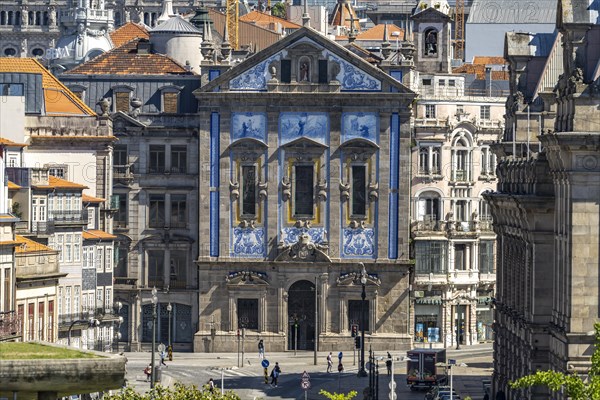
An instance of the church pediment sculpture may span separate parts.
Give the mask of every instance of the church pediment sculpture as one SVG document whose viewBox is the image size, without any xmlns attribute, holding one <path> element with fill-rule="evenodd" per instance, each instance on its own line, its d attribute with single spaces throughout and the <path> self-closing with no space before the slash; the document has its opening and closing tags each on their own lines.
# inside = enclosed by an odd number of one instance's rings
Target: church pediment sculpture
<svg viewBox="0 0 600 400">
<path fill-rule="evenodd" d="M 360 281 L 361 275 L 360 271 L 352 271 L 354 272 L 341 273 L 336 282 L 338 286 L 344 286 L 361 285 Z M 367 274 L 367 281 L 366 286 L 370 285 L 381 286 L 381 281 L 377 275 L 371 274 Z"/>
<path fill-rule="evenodd" d="M 269 285 L 268 280 L 267 274 L 263 272 L 242 270 L 244 271 L 239 271 L 231 272 L 226 276 L 226 281 L 228 285 Z"/>
<path fill-rule="evenodd" d="M 310 235 L 306 233 L 303 233 L 298 236 L 298 241 L 292 244 L 288 244 L 280 243 L 278 247 L 279 251 L 279 254 L 275 261 L 296 261 L 327 262 L 331 262 L 331 260 L 327 254 L 328 247 L 326 243 L 317 243 L 313 242 Z"/>
</svg>

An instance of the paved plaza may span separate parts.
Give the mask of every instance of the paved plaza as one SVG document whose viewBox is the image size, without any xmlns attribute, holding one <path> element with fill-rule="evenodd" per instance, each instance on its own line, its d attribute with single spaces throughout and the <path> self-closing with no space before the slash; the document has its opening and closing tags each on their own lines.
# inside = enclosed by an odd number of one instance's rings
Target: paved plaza
<svg viewBox="0 0 600 400">
<path fill-rule="evenodd" d="M 266 358 L 270 361 L 269 373 L 275 362 L 279 362 L 282 371 L 277 388 L 264 384 L 263 370 L 257 353 L 245 353 L 242 367 L 242 355 L 235 353 L 175 353 L 173 360 L 160 370 L 162 385 L 171 385 L 178 381 L 187 384 L 204 385 L 211 377 L 220 388 L 222 377 L 225 390 L 234 390 L 243 399 L 271 398 L 276 399 L 305 399 L 305 393 L 301 386 L 301 375 L 305 371 L 310 375 L 310 388 L 306 393 L 306 399 L 325 399 L 317 393 L 322 389 L 332 392 L 348 392 L 355 389 L 359 394 L 358 399 L 362 399 L 362 391 L 368 386 L 369 378 L 357 378 L 358 362 L 358 352 L 355 361 L 352 353 L 344 353 L 343 358 L 344 372 L 326 373 L 328 352 L 320 352 L 317 357 L 318 365 L 314 365 L 314 352 L 299 351 L 295 356 L 294 352 L 266 353 Z M 483 381 L 490 379 L 492 371 L 492 344 L 486 344 L 468 347 L 460 350 L 448 350 L 448 358 L 454 358 L 460 363 L 466 363 L 467 367 L 455 367 L 453 374 L 454 386 L 463 399 L 467 396 L 471 396 L 473 400 L 481 400 L 483 396 Z M 140 392 L 149 390 L 149 383 L 145 381 L 143 370 L 150 362 L 150 353 L 137 352 L 125 354 L 128 359 L 127 368 L 127 378 L 130 385 Z M 423 399 L 425 392 L 419 391 L 411 392 L 406 385 L 406 363 L 398 362 L 394 369 L 397 388 L 397 398 L 409 400 Z M 379 399 L 388 399 L 390 378 L 386 372 L 385 361 L 380 361 Z M 334 353 L 334 370 L 337 370 L 337 353 Z M 395 357 L 402 357 L 406 353 L 391 353 Z M 375 356 L 386 356 L 382 351 Z M 161 363 L 157 355 L 156 364 Z"/>
</svg>

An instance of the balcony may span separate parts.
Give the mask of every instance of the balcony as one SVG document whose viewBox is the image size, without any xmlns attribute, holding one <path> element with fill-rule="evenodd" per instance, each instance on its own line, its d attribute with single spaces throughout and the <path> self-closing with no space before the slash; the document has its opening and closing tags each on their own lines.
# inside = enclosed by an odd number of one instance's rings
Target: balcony
<svg viewBox="0 0 600 400">
<path fill-rule="evenodd" d="M 412 223 L 411 230 L 413 234 L 417 235 L 423 235 L 427 234 L 428 235 L 432 233 L 440 233 L 444 234 L 446 230 L 446 221 L 436 220 L 425 220 L 423 221 L 416 221 Z"/>
<path fill-rule="evenodd" d="M 449 272 L 448 277 L 449 283 L 458 284 L 476 284 L 479 280 L 479 275 L 478 271 L 474 270 L 456 270 Z"/>
<path fill-rule="evenodd" d="M 53 211 L 49 213 L 48 218 L 49 222 L 53 222 L 56 224 L 87 224 L 87 214 L 80 210 L 69 210 L 65 211 Z"/>
<path fill-rule="evenodd" d="M 58 320 L 59 325 L 66 326 L 68 327 L 70 324 L 78 320 L 87 321 L 94 316 L 93 312 L 87 310 L 79 313 L 65 314 L 59 315 Z"/>
<path fill-rule="evenodd" d="M 134 168 L 133 164 L 128 164 L 124 165 L 114 165 L 113 168 L 113 175 L 114 179 L 120 180 L 124 180 L 128 181 L 133 179 L 134 177 Z"/>
<path fill-rule="evenodd" d="M 43 235 L 49 235 L 55 233 L 55 227 L 53 221 L 35 221 L 31 222 L 31 230 L 29 221 L 20 221 L 15 224 L 15 233 L 22 235 L 30 234 Z"/>
</svg>

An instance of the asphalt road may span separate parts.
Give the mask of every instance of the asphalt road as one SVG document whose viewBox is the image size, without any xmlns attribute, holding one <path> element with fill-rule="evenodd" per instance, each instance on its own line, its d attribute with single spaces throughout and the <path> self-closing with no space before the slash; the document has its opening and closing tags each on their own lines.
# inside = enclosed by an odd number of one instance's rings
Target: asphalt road
<svg viewBox="0 0 600 400">
<path fill-rule="evenodd" d="M 236 353 L 209 354 L 205 353 L 175 353 L 173 361 L 167 361 L 168 367 L 161 367 L 162 385 L 171 385 L 177 381 L 187 384 L 203 385 L 212 377 L 217 387 L 221 387 L 222 377 L 225 390 L 234 390 L 243 399 L 258 399 L 262 398 L 277 399 L 325 399 L 317 393 L 322 389 L 332 392 L 348 392 L 355 389 L 359 394 L 358 399 L 362 399 L 361 391 L 368 386 L 369 378 L 357 378 L 357 365 L 353 365 L 352 354 L 344 356 L 345 372 L 326 373 L 326 353 L 319 353 L 317 360 L 319 365 L 315 366 L 313 352 L 299 352 L 295 357 L 293 352 L 286 353 L 266 354 L 271 363 L 268 372 L 277 360 L 283 370 L 276 388 L 264 383 L 264 372 L 257 354 L 247 354 L 244 358 L 244 367 L 238 367 L 238 357 Z M 482 381 L 491 377 L 491 346 L 480 346 L 456 351 L 448 351 L 448 358 L 455 358 L 460 362 L 467 363 L 468 367 L 456 368 L 453 373 L 454 385 L 463 398 L 468 395 L 477 400 L 483 398 Z M 150 362 L 151 353 L 126 353 L 128 383 L 141 393 L 149 390 L 150 383 L 146 382 L 143 370 Z M 405 363 L 398 363 L 395 379 L 397 399 L 423 400 L 425 392 L 413 392 L 406 386 Z M 390 378 L 386 373 L 385 362 L 380 362 L 379 399 L 388 399 Z M 305 370 L 310 376 L 310 389 L 305 392 L 301 386 L 301 376 Z M 395 358 L 405 354 L 393 354 Z M 337 359 L 334 360 L 334 370 L 337 365 Z M 156 364 L 160 363 L 157 355 Z"/>
</svg>

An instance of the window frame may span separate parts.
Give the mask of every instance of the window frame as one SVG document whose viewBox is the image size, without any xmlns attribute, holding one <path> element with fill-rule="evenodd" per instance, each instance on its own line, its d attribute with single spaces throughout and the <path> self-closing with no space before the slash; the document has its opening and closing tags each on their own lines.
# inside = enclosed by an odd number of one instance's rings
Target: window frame
<svg viewBox="0 0 600 400">
<path fill-rule="evenodd" d="M 483 120 L 487 121 L 491 120 L 491 106 L 489 105 L 481 105 L 480 107 L 480 111 L 479 115 L 481 120 Z"/>
<path fill-rule="evenodd" d="M 187 145 L 171 145 L 170 148 L 171 161 L 170 169 L 169 169 L 171 173 L 175 173 L 186 174 L 188 169 L 187 166 L 188 158 L 187 149 Z M 177 160 L 177 162 L 174 161 Z"/>
<path fill-rule="evenodd" d="M 148 199 L 148 228 L 164 228 L 166 225 L 166 197 L 164 193 L 150 193 Z M 162 207 L 162 221 L 160 217 L 161 212 Z M 158 203 L 155 207 L 153 203 Z M 162 203 L 162 206 L 159 204 Z"/>
<path fill-rule="evenodd" d="M 425 104 L 425 118 L 428 119 L 433 119 L 437 118 L 437 114 L 436 105 L 434 104 Z"/>
<path fill-rule="evenodd" d="M 293 187 L 292 200 L 292 216 L 295 218 L 308 218 L 312 219 L 315 215 L 315 184 L 317 181 L 316 176 L 316 168 L 314 163 L 303 163 L 294 163 L 292 167 L 292 183 Z M 312 171 L 312 177 L 311 179 L 312 183 L 310 191 L 312 194 L 310 201 L 311 206 L 311 210 L 310 214 L 305 214 L 297 212 L 298 199 L 297 196 L 299 192 L 298 187 L 299 185 L 297 175 L 297 168 L 310 168 Z"/>
<path fill-rule="evenodd" d="M 365 163 L 352 163 L 350 166 L 350 180 L 351 184 L 350 209 L 350 218 L 366 218 L 368 214 L 369 210 L 368 190 L 369 176 L 368 165 Z M 364 171 L 363 194 L 364 199 L 363 200 L 364 213 L 355 213 L 355 207 L 356 187 L 355 183 L 354 174 L 355 173 L 354 168 L 362 168 Z"/>
<path fill-rule="evenodd" d="M 258 174 L 258 165 L 255 163 L 245 163 L 240 165 L 240 177 L 239 181 L 241 190 L 240 189 L 239 206 L 239 213 L 242 218 L 256 218 L 258 211 L 258 194 L 257 190 Z M 252 187 L 249 189 L 252 193 L 252 201 L 246 202 L 247 195 L 246 197 L 247 190 L 246 183 L 247 179 L 244 170 L 250 168 L 254 170 Z M 250 203 L 253 210 L 252 212 L 246 212 L 246 207 L 247 203 Z"/>
<path fill-rule="evenodd" d="M 148 149 L 148 174 L 161 174 L 166 172 L 166 146 L 159 144 L 149 144 Z M 162 153 L 162 159 L 160 158 Z"/>
<path fill-rule="evenodd" d="M 171 194 L 170 199 L 170 226 L 176 228 L 185 228 L 187 225 L 188 208 L 187 207 L 187 194 L 175 193 L 177 194 Z"/>
</svg>

